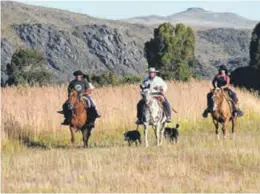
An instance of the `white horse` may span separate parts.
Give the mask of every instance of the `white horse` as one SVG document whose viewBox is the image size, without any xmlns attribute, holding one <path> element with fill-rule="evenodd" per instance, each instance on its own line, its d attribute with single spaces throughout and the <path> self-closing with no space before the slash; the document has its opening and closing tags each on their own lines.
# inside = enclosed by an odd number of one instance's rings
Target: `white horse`
<svg viewBox="0 0 260 194">
<path fill-rule="evenodd" d="M 141 88 L 142 89 L 141 93 L 144 101 L 145 101 L 145 106 L 143 114 L 144 135 L 145 139 L 145 146 L 148 147 L 148 128 L 149 124 L 154 130 L 155 135 L 157 142 L 157 146 L 163 145 L 162 144 L 162 140 L 166 123 L 167 118 L 163 107 L 161 103 L 156 98 L 156 97 L 161 98 L 163 98 L 163 96 L 159 94 L 152 94 L 150 91 L 150 87 L 148 86 L 149 87 Z"/>
</svg>

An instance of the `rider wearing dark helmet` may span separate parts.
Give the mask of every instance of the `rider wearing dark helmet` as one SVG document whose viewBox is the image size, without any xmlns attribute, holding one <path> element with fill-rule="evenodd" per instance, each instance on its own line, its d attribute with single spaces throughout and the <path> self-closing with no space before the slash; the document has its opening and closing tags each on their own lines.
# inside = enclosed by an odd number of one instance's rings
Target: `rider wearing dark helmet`
<svg viewBox="0 0 260 194">
<path fill-rule="evenodd" d="M 95 105 L 95 104 L 92 99 L 88 94 L 88 90 L 92 90 L 92 88 L 90 88 L 90 83 L 87 82 L 84 78 L 84 74 L 79 69 L 72 74 L 75 76 L 75 79 L 70 82 L 68 88 L 68 97 L 69 95 L 73 89 L 77 91 L 78 93 L 82 93 L 87 96 L 88 101 L 90 101 L 90 104 Z M 70 124 L 71 114 L 68 108 L 68 101 L 67 101 L 62 105 L 63 111 L 57 111 L 60 113 L 64 114 L 65 119 L 63 123 L 60 124 L 64 125 L 68 125 Z M 100 116 L 97 111 L 95 106 L 93 109 L 95 112 L 96 117 L 99 118 Z"/>
<path fill-rule="evenodd" d="M 235 92 L 229 88 L 230 84 L 230 78 L 228 75 L 228 70 L 225 65 L 221 65 L 219 68 L 219 72 L 214 78 L 212 82 L 212 84 L 214 88 L 218 87 L 223 89 L 228 93 L 231 98 L 233 102 L 233 106 L 234 110 L 233 114 L 235 114 L 238 116 L 242 116 L 243 114 L 243 112 L 236 106 L 238 102 L 238 100 L 237 96 Z M 212 112 L 213 104 L 211 97 L 212 99 L 212 92 L 211 92 L 207 94 L 207 107 L 205 111 L 203 113 L 203 117 L 205 117 L 205 119 L 208 115 L 208 113 Z"/>
</svg>

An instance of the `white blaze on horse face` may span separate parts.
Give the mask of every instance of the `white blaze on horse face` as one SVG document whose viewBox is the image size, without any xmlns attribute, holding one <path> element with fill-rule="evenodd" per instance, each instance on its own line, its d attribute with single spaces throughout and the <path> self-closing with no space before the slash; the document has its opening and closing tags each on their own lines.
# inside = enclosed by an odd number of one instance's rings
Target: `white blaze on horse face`
<svg viewBox="0 0 260 194">
<path fill-rule="evenodd" d="M 143 89 L 142 92 L 142 94 L 146 104 L 148 105 L 149 104 L 151 99 L 150 90 L 148 89 Z"/>
<path fill-rule="evenodd" d="M 217 109 L 217 104 L 215 102 L 213 105 L 213 111 L 216 111 Z"/>
</svg>

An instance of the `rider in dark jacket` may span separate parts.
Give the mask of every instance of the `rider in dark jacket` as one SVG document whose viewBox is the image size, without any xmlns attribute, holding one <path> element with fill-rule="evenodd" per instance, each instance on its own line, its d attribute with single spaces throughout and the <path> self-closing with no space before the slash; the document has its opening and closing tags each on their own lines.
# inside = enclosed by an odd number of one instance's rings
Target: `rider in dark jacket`
<svg viewBox="0 0 260 194">
<path fill-rule="evenodd" d="M 84 95 L 87 95 L 87 92 L 90 88 L 90 86 L 88 82 L 84 79 L 83 78 L 84 74 L 83 74 L 80 70 L 76 71 L 72 74 L 75 76 L 75 79 L 71 81 L 68 87 L 68 97 L 70 93 L 73 89 L 75 90 L 79 93 L 84 93 Z M 70 123 L 71 116 L 71 112 L 68 108 L 68 101 L 67 101 L 63 104 L 62 109 L 63 107 L 63 111 L 58 112 L 60 113 L 63 113 L 65 118 L 64 122 L 60 124 L 67 125 L 71 124 Z M 93 109 L 95 112 L 96 117 L 99 118 L 100 116 L 96 109 L 96 107 L 93 108 Z M 92 99 L 89 95 L 88 98 L 91 102 L 92 100 Z M 96 103 L 92 103 L 90 104 L 94 104 Z"/>
<path fill-rule="evenodd" d="M 243 114 L 243 112 L 236 106 L 238 102 L 238 100 L 237 96 L 235 92 L 229 88 L 230 84 L 230 78 L 228 75 L 228 71 L 225 65 L 221 65 L 219 69 L 219 73 L 215 76 L 212 82 L 212 84 L 214 88 L 218 87 L 224 89 L 224 91 L 227 91 L 233 102 L 233 106 L 234 110 L 233 114 L 237 114 L 237 116 L 242 116 Z M 207 107 L 205 111 L 203 113 L 203 117 L 205 117 L 205 119 L 208 115 L 208 113 L 212 112 L 213 106 L 212 95 L 213 93 L 211 92 L 207 94 Z"/>
</svg>

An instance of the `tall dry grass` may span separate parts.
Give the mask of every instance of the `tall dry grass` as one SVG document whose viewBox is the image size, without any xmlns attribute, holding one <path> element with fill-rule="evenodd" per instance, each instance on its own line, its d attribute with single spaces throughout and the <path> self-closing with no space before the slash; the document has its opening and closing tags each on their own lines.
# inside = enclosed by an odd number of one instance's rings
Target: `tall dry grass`
<svg viewBox="0 0 260 194">
<path fill-rule="evenodd" d="M 57 114 L 57 110 L 60 110 L 62 104 L 65 100 L 67 96 L 65 86 L 57 87 L 47 87 L 41 88 L 37 87 L 23 88 L 6 88 L 2 89 L 2 105 L 1 109 L 2 115 L 2 129 L 4 139 L 8 138 L 17 137 L 21 131 L 29 133 L 35 137 L 42 135 L 54 137 L 63 136 L 68 132 L 68 127 L 60 125 L 63 119 L 62 115 Z M 97 125 L 94 131 L 93 142 L 101 142 L 110 136 L 114 140 L 126 130 L 135 129 L 134 123 L 136 119 L 136 105 L 140 97 L 139 90 L 137 85 L 128 85 L 126 86 L 112 87 L 96 89 L 93 97 L 97 102 L 98 108 L 101 112 L 102 118 L 97 121 Z M 213 131 L 213 126 L 210 119 L 202 119 L 201 114 L 206 104 L 206 95 L 210 88 L 209 82 L 193 81 L 188 83 L 174 82 L 169 83 L 169 88 L 166 95 L 170 103 L 179 112 L 173 116 L 173 124 L 180 123 L 182 131 Z M 245 116 L 239 121 L 238 130 L 255 130 L 259 129 L 259 124 L 254 120 L 259 120 L 260 106 L 260 101 L 257 96 L 245 91 L 236 89 L 240 100 L 240 106 L 245 112 Z M 248 127 L 248 129 L 243 128 Z"/>
<path fill-rule="evenodd" d="M 165 142 L 162 147 L 155 147 L 151 142 L 151 147 L 147 148 L 141 147 L 128 147 L 123 140 L 122 133 L 126 130 L 135 129 L 136 104 L 140 97 L 137 85 L 102 88 L 96 90 L 93 96 L 97 103 L 102 116 L 93 132 L 90 149 L 82 149 L 81 134 L 77 135 L 77 147 L 71 147 L 68 127 L 59 125 L 63 116 L 56 113 L 66 98 L 66 87 L 24 88 L 2 88 L 1 116 L 2 120 L 1 130 L 2 134 L 2 192 L 9 192 L 260 192 L 260 132 L 260 99 L 256 95 L 240 89 L 235 89 L 240 100 L 240 105 L 246 114 L 238 120 L 236 140 L 216 141 L 214 133 L 214 128 L 210 118 L 204 120 L 201 115 L 206 103 L 206 94 L 210 88 L 210 84 L 205 81 L 193 81 L 188 83 L 173 82 L 169 83 L 169 89 L 166 95 L 172 105 L 179 113 L 173 116 L 173 121 L 170 125 L 180 124 L 180 141 L 176 146 Z M 17 139 L 21 137 L 27 137 L 31 143 L 25 145 Z M 152 130 L 150 130 L 150 141 L 155 143 Z"/>
</svg>

